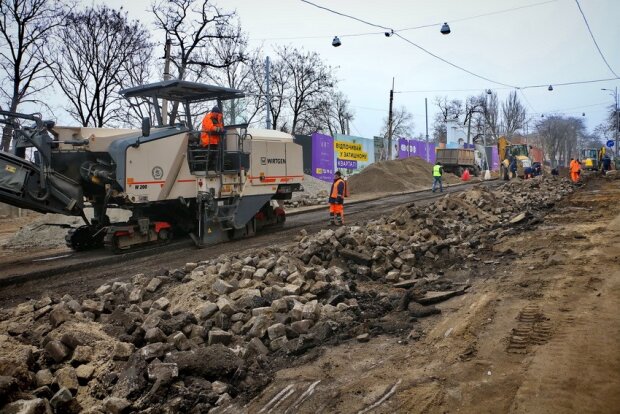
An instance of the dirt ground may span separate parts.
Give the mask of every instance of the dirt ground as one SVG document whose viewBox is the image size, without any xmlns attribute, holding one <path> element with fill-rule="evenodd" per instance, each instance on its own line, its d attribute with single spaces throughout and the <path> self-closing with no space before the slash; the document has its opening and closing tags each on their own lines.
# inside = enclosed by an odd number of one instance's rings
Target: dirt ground
<svg viewBox="0 0 620 414">
<path fill-rule="evenodd" d="M 244 408 L 249 412 L 342 413 L 490 413 L 507 412 L 530 413 L 618 413 L 620 405 L 620 265 L 617 245 L 620 241 L 620 181 L 600 179 L 589 183 L 555 208 L 536 229 L 510 238 L 494 248 L 494 255 L 481 259 L 480 267 L 459 269 L 471 286 L 467 293 L 437 305 L 443 313 L 416 322 L 410 334 L 378 336 L 365 343 L 350 340 L 339 346 L 324 349 L 319 356 L 278 372 L 270 386 Z"/>
</svg>

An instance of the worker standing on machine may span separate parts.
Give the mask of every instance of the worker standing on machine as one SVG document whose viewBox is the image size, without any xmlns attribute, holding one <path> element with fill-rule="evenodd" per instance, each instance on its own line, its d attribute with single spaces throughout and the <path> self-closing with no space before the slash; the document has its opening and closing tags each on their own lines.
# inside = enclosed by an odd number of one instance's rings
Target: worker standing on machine
<svg viewBox="0 0 620 414">
<path fill-rule="evenodd" d="M 204 116 L 202 123 L 201 146 L 208 149 L 208 163 L 207 170 L 214 170 L 219 158 L 220 146 L 221 139 L 224 132 L 223 113 L 217 105 L 212 108 L 212 110 Z"/>
<path fill-rule="evenodd" d="M 344 210 L 343 203 L 344 205 L 345 188 L 346 184 L 342 178 L 340 171 L 336 171 L 333 183 L 331 187 L 329 199 L 330 225 L 344 225 Z"/>
</svg>

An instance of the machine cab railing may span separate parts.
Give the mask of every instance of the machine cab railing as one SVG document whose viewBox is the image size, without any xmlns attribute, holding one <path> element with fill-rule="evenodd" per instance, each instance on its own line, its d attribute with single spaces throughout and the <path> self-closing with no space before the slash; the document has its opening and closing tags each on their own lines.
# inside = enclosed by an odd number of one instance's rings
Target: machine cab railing
<svg viewBox="0 0 620 414">
<path fill-rule="evenodd" d="M 188 164 L 191 172 L 208 172 L 218 174 L 227 174 L 249 169 L 250 154 L 244 151 L 244 142 L 246 138 L 250 138 L 246 131 L 247 125 L 228 125 L 217 146 L 209 145 L 202 147 L 200 137 L 201 131 L 193 128 L 192 115 L 190 105 L 196 103 L 210 101 L 217 101 L 218 106 L 222 109 L 222 101 L 244 98 L 243 92 L 235 89 L 180 80 L 169 80 L 127 89 L 120 92 L 125 98 L 140 98 L 150 100 L 155 112 L 158 127 L 171 126 L 170 122 L 164 126 L 159 99 L 171 102 L 180 102 L 184 110 L 185 125 L 190 127 L 188 145 Z"/>
<path fill-rule="evenodd" d="M 226 128 L 226 132 L 222 134 L 220 141 L 220 145 L 211 145 L 203 146 L 200 139 L 201 131 L 191 131 L 190 136 L 188 150 L 188 160 L 191 173 L 206 171 L 212 174 L 230 174 L 249 169 L 250 158 L 250 154 L 244 150 L 244 140 L 252 138 L 245 131 L 246 125 L 242 126 L 231 126 Z M 236 127 L 243 127 L 240 132 Z"/>
</svg>

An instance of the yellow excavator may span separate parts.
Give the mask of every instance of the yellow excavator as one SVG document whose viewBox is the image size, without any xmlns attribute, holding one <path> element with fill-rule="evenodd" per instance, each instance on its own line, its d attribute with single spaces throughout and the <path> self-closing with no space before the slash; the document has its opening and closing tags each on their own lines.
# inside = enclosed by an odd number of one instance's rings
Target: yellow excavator
<svg viewBox="0 0 620 414">
<path fill-rule="evenodd" d="M 511 158 L 516 158 L 517 176 L 522 177 L 524 176 L 524 169 L 532 166 L 532 162 L 529 156 L 529 148 L 527 144 L 511 144 L 505 136 L 500 136 L 497 143 L 500 162 L 500 179 L 509 180 L 511 175 L 510 170 L 510 164 Z"/>
<path fill-rule="evenodd" d="M 586 149 L 582 149 L 580 153 L 580 160 L 582 165 L 584 169 L 588 170 L 597 171 L 600 166 L 600 162 L 602 157 L 605 153 L 603 147 L 603 151 L 602 155 L 601 152 L 595 148 L 588 148 Z"/>
</svg>

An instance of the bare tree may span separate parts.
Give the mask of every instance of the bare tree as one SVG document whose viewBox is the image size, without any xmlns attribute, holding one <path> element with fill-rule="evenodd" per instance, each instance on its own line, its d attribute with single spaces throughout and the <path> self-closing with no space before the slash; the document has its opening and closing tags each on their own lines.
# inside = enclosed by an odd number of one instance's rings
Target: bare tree
<svg viewBox="0 0 620 414">
<path fill-rule="evenodd" d="M 474 127 L 476 124 L 475 119 L 477 114 L 482 114 L 484 110 L 484 102 L 481 96 L 469 96 L 466 100 L 464 112 L 464 120 L 463 124 L 467 126 L 467 144 L 471 143 L 472 122 L 474 122 Z"/>
<path fill-rule="evenodd" d="M 69 101 L 68 113 L 83 126 L 102 127 L 122 117 L 122 97 L 117 93 L 122 85 L 127 85 L 132 76 L 142 76 L 144 65 L 149 65 L 149 58 L 152 47 L 149 41 L 150 34 L 140 22 L 128 20 L 127 14 L 104 6 L 69 13 L 65 18 L 65 24 L 57 32 L 57 47 L 49 57 L 51 70 L 58 85 Z M 134 70 L 137 75 L 130 75 Z"/>
<path fill-rule="evenodd" d="M 552 167 L 559 165 L 566 165 L 569 158 L 577 156 L 577 144 L 579 139 L 585 135 L 585 126 L 582 119 L 573 117 L 550 116 L 538 122 L 536 128 L 541 139 L 544 150 L 551 162 Z"/>
<path fill-rule="evenodd" d="M 521 103 L 517 95 L 517 91 L 512 91 L 507 98 L 505 102 L 502 103 L 502 111 L 505 128 L 506 137 L 512 137 L 515 132 L 523 128 L 526 117 L 526 112 L 525 108 Z"/>
<path fill-rule="evenodd" d="M 413 120 L 413 114 L 407 110 L 404 106 L 400 106 L 393 111 L 392 122 L 392 137 L 409 137 L 413 136 L 414 123 Z M 384 124 L 381 133 L 387 140 L 388 134 L 388 120 L 386 116 L 383 123 Z"/>
<path fill-rule="evenodd" d="M 489 93 L 491 94 L 481 95 L 480 99 L 483 99 L 484 103 L 483 114 L 482 114 L 485 122 L 485 126 L 486 132 L 490 134 L 490 139 L 487 139 L 487 144 L 493 143 L 497 140 L 499 132 L 499 104 L 498 97 L 496 92 Z"/>
<path fill-rule="evenodd" d="M 61 23 L 64 11 L 62 3 L 56 0 L 0 0 L 0 106 L 4 109 L 15 113 L 21 104 L 28 103 L 41 103 L 37 96 L 41 91 L 50 86 L 48 75 L 47 66 L 41 59 L 42 51 L 45 47 L 53 29 Z M 12 134 L 12 126 L 6 125 L 3 129 L 0 149 L 8 152 Z"/>
<path fill-rule="evenodd" d="M 303 123 L 303 117 L 312 116 L 318 107 L 323 97 L 330 91 L 334 84 L 333 75 L 333 69 L 325 64 L 316 52 L 307 52 L 296 48 L 286 47 L 281 47 L 277 49 L 278 58 L 283 63 L 284 67 L 288 74 L 290 91 L 287 97 L 288 106 L 291 112 L 291 133 L 297 132 L 297 125 Z"/>
<path fill-rule="evenodd" d="M 283 61 L 278 59 L 271 62 L 270 77 L 270 90 L 267 92 L 265 78 L 266 76 L 263 65 L 253 65 L 253 78 L 255 83 L 258 87 L 259 93 L 265 100 L 269 99 L 269 108 L 272 126 L 272 129 L 288 131 L 288 123 L 286 117 L 286 111 L 287 93 L 289 95 L 291 74 Z"/>
<path fill-rule="evenodd" d="M 177 71 L 176 78 L 181 79 L 192 79 L 197 80 L 205 76 L 209 71 L 225 68 L 237 62 L 245 60 L 243 53 L 244 49 L 236 44 L 246 40 L 237 24 L 235 12 L 226 12 L 222 11 L 208 0 L 163 0 L 152 3 L 151 8 L 157 29 L 163 30 L 172 43 L 171 61 Z M 231 49 L 232 53 L 219 53 L 214 49 L 216 42 L 220 42 L 219 46 L 228 45 Z M 174 102 L 169 119 L 172 124 L 178 114 L 178 102 Z M 229 41 L 222 43 L 222 38 Z"/>
<path fill-rule="evenodd" d="M 218 60 L 231 62 L 231 64 L 223 68 L 208 71 L 206 75 L 208 79 L 216 84 L 244 91 L 246 98 L 226 101 L 223 109 L 226 124 L 251 123 L 265 107 L 265 101 L 261 95 L 261 89 L 264 83 L 263 58 L 259 50 L 252 53 L 247 51 L 247 38 L 241 31 L 241 27 L 230 28 L 238 31 L 238 37 L 226 36 L 216 39 L 212 43 L 213 50 Z M 245 60 L 236 60 L 235 56 L 244 56 Z"/>
<path fill-rule="evenodd" d="M 314 120 L 312 124 L 308 123 L 307 127 L 298 128 L 305 133 L 310 133 L 320 129 L 326 129 L 332 137 L 337 133 L 345 134 L 346 135 L 350 134 L 349 124 L 354 118 L 354 114 L 350 107 L 349 99 L 340 91 L 329 91 L 319 103 L 313 115 L 303 121 Z"/>
<path fill-rule="evenodd" d="M 152 70 L 152 48 L 145 48 L 137 51 L 134 57 L 123 63 L 122 73 L 127 76 L 119 76 L 119 88 L 123 89 L 149 83 L 152 79 L 153 75 Z M 134 97 L 119 102 L 121 109 L 116 111 L 115 119 L 119 121 L 122 126 L 129 127 L 138 125 L 145 116 L 153 119 L 155 115 L 152 103 L 148 98 L 140 97 Z"/>
</svg>

